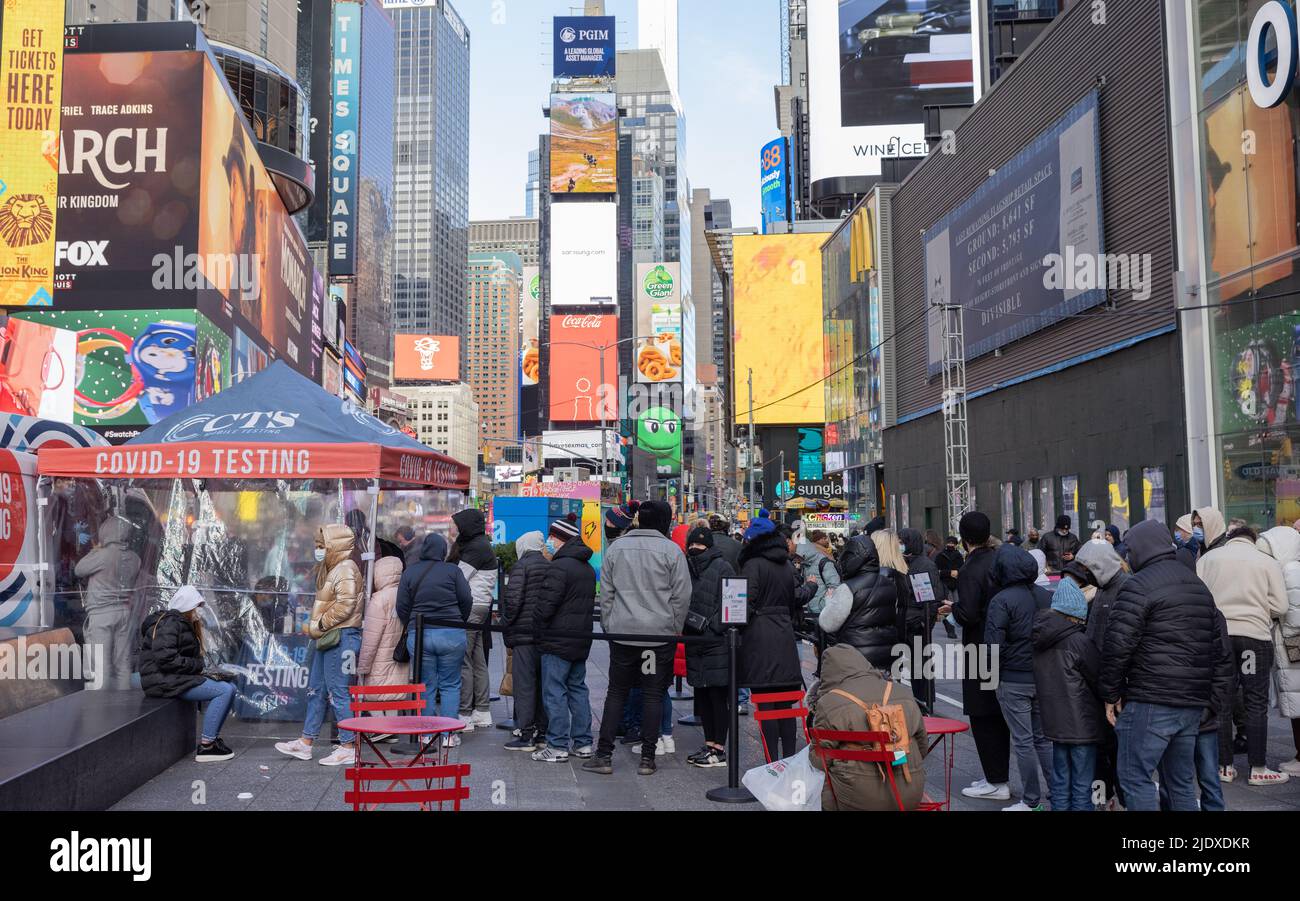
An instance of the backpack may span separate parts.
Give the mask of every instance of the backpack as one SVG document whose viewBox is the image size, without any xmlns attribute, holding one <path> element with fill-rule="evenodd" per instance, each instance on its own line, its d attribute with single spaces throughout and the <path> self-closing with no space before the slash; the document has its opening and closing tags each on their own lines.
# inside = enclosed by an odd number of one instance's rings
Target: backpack
<svg viewBox="0 0 1300 901">
<path fill-rule="evenodd" d="M 830 693 L 848 699 L 862 709 L 866 715 L 868 728 L 864 731 L 886 733 L 890 736 L 883 748 L 868 746 L 864 750 L 882 750 L 895 753 L 900 752 L 909 757 L 902 765 L 903 774 L 906 781 L 911 783 L 910 766 L 910 740 L 904 708 L 899 704 L 889 704 L 893 684 L 887 683 L 881 703 L 868 705 L 854 695 L 841 689 L 832 689 Z"/>
</svg>

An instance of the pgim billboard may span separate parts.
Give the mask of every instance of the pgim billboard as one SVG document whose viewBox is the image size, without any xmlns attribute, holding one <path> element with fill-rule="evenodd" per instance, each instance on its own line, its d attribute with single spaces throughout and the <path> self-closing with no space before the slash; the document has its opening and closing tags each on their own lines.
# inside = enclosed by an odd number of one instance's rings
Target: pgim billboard
<svg viewBox="0 0 1300 901">
<path fill-rule="evenodd" d="M 972 35 L 972 0 L 807 0 L 807 29 L 809 73 L 810 177 L 812 182 L 834 177 L 879 176 L 883 156 L 925 156 L 926 152 L 922 106 L 971 104 L 974 99 L 974 45 Z"/>
<path fill-rule="evenodd" d="M 611 194 L 616 191 L 618 134 L 616 94 L 611 93 L 589 94 L 553 94 L 550 103 L 550 182 L 552 194 L 596 193 Z"/>
<path fill-rule="evenodd" d="M 617 232 L 616 205 L 611 202 L 553 203 L 550 208 L 550 304 L 552 308 L 568 306 L 611 305 L 617 302 Z"/>
</svg>

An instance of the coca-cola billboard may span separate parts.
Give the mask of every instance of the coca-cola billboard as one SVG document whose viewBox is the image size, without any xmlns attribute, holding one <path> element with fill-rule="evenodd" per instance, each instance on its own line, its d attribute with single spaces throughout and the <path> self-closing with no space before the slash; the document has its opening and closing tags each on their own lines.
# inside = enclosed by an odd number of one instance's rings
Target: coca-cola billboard
<svg viewBox="0 0 1300 901">
<path fill-rule="evenodd" d="M 549 417 L 552 422 L 597 422 L 603 418 L 610 421 L 619 419 L 618 386 L 618 317 L 614 315 L 554 315 L 550 318 L 549 355 Z M 602 348 L 604 356 L 603 379 L 601 369 Z"/>
</svg>

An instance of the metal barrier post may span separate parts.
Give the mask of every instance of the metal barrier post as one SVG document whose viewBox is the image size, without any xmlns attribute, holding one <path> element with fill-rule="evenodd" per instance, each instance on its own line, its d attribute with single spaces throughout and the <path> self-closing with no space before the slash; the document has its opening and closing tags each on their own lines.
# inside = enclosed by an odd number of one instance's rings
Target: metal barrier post
<svg viewBox="0 0 1300 901">
<path fill-rule="evenodd" d="M 722 803 L 748 803 L 756 800 L 749 790 L 740 785 L 739 776 L 739 721 L 737 673 L 737 658 L 739 639 L 738 629 L 734 625 L 727 629 L 727 638 L 729 665 L 729 677 L 728 692 L 730 704 L 730 726 L 728 738 L 728 782 L 726 786 L 712 789 L 706 792 L 706 799 Z"/>
<path fill-rule="evenodd" d="M 409 666 L 411 684 L 422 684 L 422 663 L 424 643 L 424 630 L 423 625 L 424 617 L 423 613 L 415 613 L 410 624 L 415 630 L 414 650 L 411 655 Z M 410 756 L 414 756 L 420 752 L 422 746 L 418 735 L 411 735 L 403 738 L 393 746 L 393 753 Z M 408 711 L 405 715 L 422 715 L 423 711 Z M 435 698 L 426 696 L 426 705 L 432 703 Z"/>
</svg>

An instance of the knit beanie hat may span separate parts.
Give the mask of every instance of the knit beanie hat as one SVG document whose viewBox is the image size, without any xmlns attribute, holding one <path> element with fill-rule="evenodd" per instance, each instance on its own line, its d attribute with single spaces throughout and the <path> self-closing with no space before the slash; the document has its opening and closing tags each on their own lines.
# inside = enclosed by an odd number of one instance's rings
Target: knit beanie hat
<svg viewBox="0 0 1300 901">
<path fill-rule="evenodd" d="M 970 511 L 963 515 L 959 523 L 959 533 L 963 541 L 973 547 L 981 545 L 988 541 L 991 533 L 991 524 L 987 515 L 978 511 Z"/>
<path fill-rule="evenodd" d="M 673 513 L 671 507 L 664 501 L 647 501 L 639 506 L 638 520 L 640 528 L 657 531 L 666 536 L 670 533 L 672 526 Z"/>
<path fill-rule="evenodd" d="M 557 520 L 551 524 L 549 531 L 550 535 L 562 539 L 566 541 L 578 538 L 580 534 L 577 515 L 574 513 L 570 513 L 563 519 Z"/>
<path fill-rule="evenodd" d="M 605 515 L 605 524 L 608 529 L 620 532 L 630 529 L 637 514 L 640 503 L 634 499 L 626 504 L 610 508 Z"/>
<path fill-rule="evenodd" d="M 760 517 L 753 520 L 749 525 L 744 534 L 745 541 L 751 541 L 758 537 L 775 531 L 776 527 L 771 519 Z"/>
<path fill-rule="evenodd" d="M 1059 582 L 1052 599 L 1051 608 L 1060 613 L 1081 620 L 1087 620 L 1088 608 L 1087 598 L 1079 587 L 1070 579 L 1066 578 Z"/>
<path fill-rule="evenodd" d="M 688 548 L 693 545 L 700 545 L 710 548 L 714 546 L 713 532 L 710 528 L 703 526 L 698 526 L 691 530 L 687 537 L 686 542 Z"/>
</svg>

